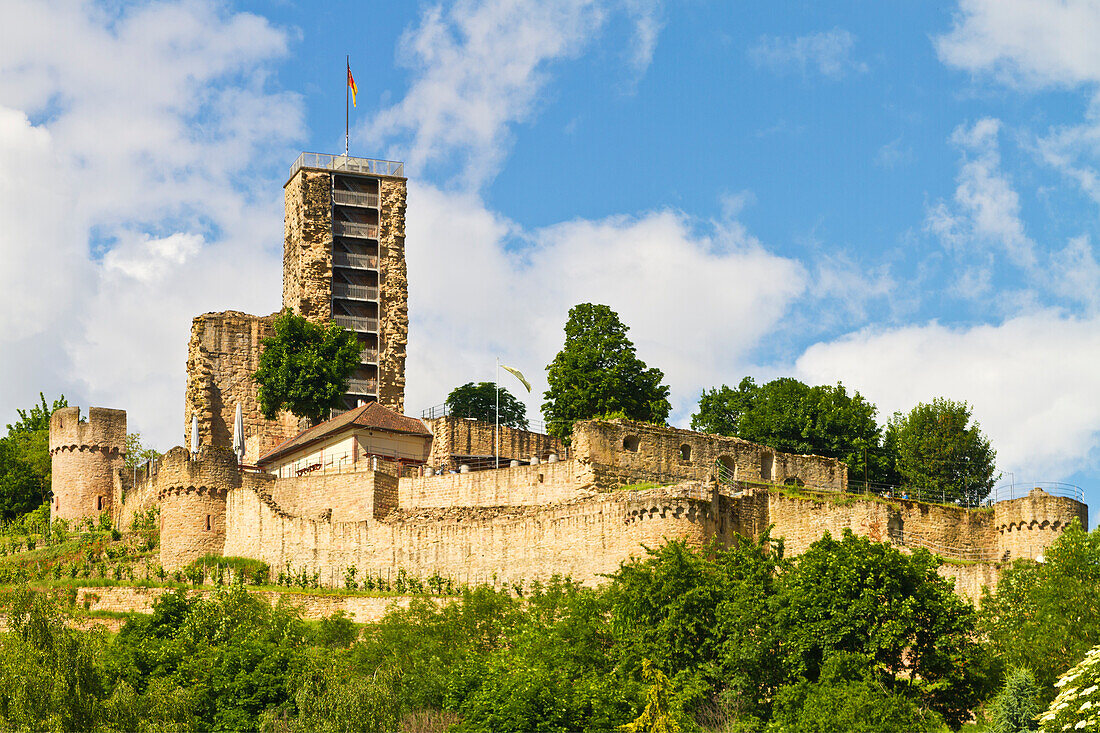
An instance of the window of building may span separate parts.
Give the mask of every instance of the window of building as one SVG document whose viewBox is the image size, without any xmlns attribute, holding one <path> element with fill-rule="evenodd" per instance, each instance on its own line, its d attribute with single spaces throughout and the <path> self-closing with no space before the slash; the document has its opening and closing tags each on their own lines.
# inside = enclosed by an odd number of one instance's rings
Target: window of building
<svg viewBox="0 0 1100 733">
<path fill-rule="evenodd" d="M 207 516 L 206 514 L 206 531 L 212 531 L 212 516 L 208 514 Z"/>
<path fill-rule="evenodd" d="M 102 511 L 103 507 L 103 498 L 104 497 L 101 496 L 97 497 L 97 511 Z"/>
<path fill-rule="evenodd" d="M 636 435 L 629 435 L 623 438 L 623 448 L 628 451 L 635 452 L 639 451 L 640 438 Z"/>
<path fill-rule="evenodd" d="M 680 460 L 686 462 L 691 461 L 691 446 L 687 444 L 682 444 L 680 447 Z"/>
</svg>

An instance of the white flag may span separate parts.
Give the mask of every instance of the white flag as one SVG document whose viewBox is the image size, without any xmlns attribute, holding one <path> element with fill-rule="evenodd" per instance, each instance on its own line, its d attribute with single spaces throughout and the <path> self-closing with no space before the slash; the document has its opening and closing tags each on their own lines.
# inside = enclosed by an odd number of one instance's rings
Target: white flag
<svg viewBox="0 0 1100 733">
<path fill-rule="evenodd" d="M 529 382 L 519 370 L 505 365 L 500 366 L 517 378 L 526 388 L 529 393 L 531 392 L 531 386 Z"/>
</svg>

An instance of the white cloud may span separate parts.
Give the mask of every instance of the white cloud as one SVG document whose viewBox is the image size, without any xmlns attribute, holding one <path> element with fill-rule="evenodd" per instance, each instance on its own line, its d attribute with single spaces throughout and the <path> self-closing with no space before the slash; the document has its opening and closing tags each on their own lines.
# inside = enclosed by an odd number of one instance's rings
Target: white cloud
<svg viewBox="0 0 1100 733">
<path fill-rule="evenodd" d="M 417 75 L 405 96 L 366 125 L 362 138 L 391 141 L 390 155 L 406 161 L 409 170 L 419 173 L 432 164 L 445 164 L 456 185 L 474 190 L 495 174 L 510 148 L 510 125 L 530 119 L 550 78 L 549 69 L 556 62 L 577 57 L 603 30 L 610 13 L 623 9 L 635 24 L 629 62 L 637 75 L 650 64 L 660 26 L 657 0 L 628 0 L 623 4 L 593 0 L 488 0 L 484 2 L 461 0 L 448 7 L 433 4 L 424 10 L 417 26 L 406 31 L 399 45 L 398 62 L 411 67 Z"/>
<path fill-rule="evenodd" d="M 936 47 L 941 60 L 950 65 L 975 73 L 991 74 L 1008 83 L 1031 86 L 1064 85 L 1069 86 L 1100 81 L 1100 46 L 1095 42 L 1100 33 L 1100 6 L 1093 0 L 1062 0 L 1058 2 L 1043 0 L 962 0 L 951 31 L 936 39 Z"/>
<path fill-rule="evenodd" d="M 286 34 L 255 15 L 229 12 L 219 3 L 187 0 L 143 6 L 8 0 L 0 30 L 0 222 L 0 253 L 5 264 L 0 276 L 0 415 L 34 401 L 38 391 L 66 392 L 72 401 L 127 408 L 131 425 L 164 447 L 178 441 L 182 422 L 184 363 L 191 318 L 204 310 L 242 309 L 270 313 L 278 304 L 282 162 L 291 159 L 290 141 L 302 130 L 302 111 L 297 96 L 267 90 L 265 66 L 287 52 Z M 247 185 L 238 180 L 245 169 L 251 172 Z"/>
<path fill-rule="evenodd" d="M 829 31 L 818 32 L 793 38 L 762 36 L 749 50 L 749 57 L 759 65 L 769 67 L 777 71 L 797 71 L 803 74 L 813 71 L 834 79 L 840 78 L 850 72 L 867 72 L 867 65 L 852 58 L 852 51 L 856 40 L 854 35 L 847 30 L 836 28 Z"/>
<path fill-rule="evenodd" d="M 523 371 L 536 388 L 527 403 L 532 414 L 538 414 L 546 384 L 544 368 L 561 348 L 569 307 L 581 302 L 605 303 L 620 314 L 644 362 L 662 369 L 672 390 L 675 418 L 683 421 L 694 406 L 700 391 L 722 378 L 739 378 L 749 351 L 774 330 L 806 286 L 806 274 L 799 263 L 768 253 L 740 227 L 718 222 L 700 234 L 685 215 L 671 211 L 566 222 L 530 232 L 486 209 L 476 194 L 446 192 L 423 184 L 410 185 L 410 202 L 415 201 L 417 214 L 408 221 L 411 328 L 409 349 L 407 402 L 410 412 L 441 402 L 452 387 L 470 380 L 492 379 L 495 356 Z"/>
<path fill-rule="evenodd" d="M 971 125 L 959 125 L 952 134 L 951 140 L 963 153 L 952 206 L 941 200 L 930 206 L 926 214 L 925 228 L 939 238 L 945 247 L 958 256 L 980 255 L 990 250 L 1005 253 L 1013 264 L 1026 270 L 1035 269 L 1037 261 L 1034 242 L 1027 236 L 1021 216 L 1019 197 L 1001 166 L 998 139 L 1000 120 L 984 118 Z"/>
<path fill-rule="evenodd" d="M 881 420 L 898 410 L 904 411 L 938 396 L 969 401 L 979 422 L 997 450 L 998 468 L 1029 480 L 1058 480 L 1086 467 L 1083 462 L 1097 450 L 1100 424 L 1100 382 L 1096 378 L 1096 365 L 1100 359 L 1100 319 L 1076 318 L 1045 309 L 999 323 L 952 329 L 934 322 L 888 330 L 866 329 L 831 343 L 814 344 L 796 361 L 796 376 L 812 383 L 834 383 L 839 380 L 856 389 L 878 405 Z"/>
</svg>

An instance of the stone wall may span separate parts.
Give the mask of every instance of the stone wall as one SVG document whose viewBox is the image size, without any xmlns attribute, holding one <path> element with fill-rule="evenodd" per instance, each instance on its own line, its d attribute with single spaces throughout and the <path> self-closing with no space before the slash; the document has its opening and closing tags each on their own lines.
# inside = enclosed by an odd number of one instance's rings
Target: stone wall
<svg viewBox="0 0 1100 733">
<path fill-rule="evenodd" d="M 379 403 L 400 413 L 404 413 L 405 369 L 408 334 L 408 289 L 405 253 L 405 219 L 407 195 L 405 178 L 381 178 L 380 183 L 380 310 Z"/>
<path fill-rule="evenodd" d="M 87 421 L 80 420 L 80 407 L 65 407 L 54 411 L 50 417 L 49 436 L 53 498 L 51 506 L 51 519 L 74 521 L 97 517 L 101 511 L 111 509 L 119 489 L 116 485 L 120 479 L 118 473 L 125 463 L 127 422 L 125 411 L 94 407 L 90 408 Z"/>
<path fill-rule="evenodd" d="M 745 482 L 782 483 L 795 480 L 805 485 L 840 491 L 847 488 L 847 466 L 838 460 L 819 456 L 786 454 L 740 439 L 622 420 L 608 421 L 579 421 L 573 426 L 572 454 L 584 464 L 591 481 L 598 486 L 606 488 L 648 479 L 658 482 L 681 480 L 701 480 L 713 474 L 718 462 L 730 479 Z"/>
<path fill-rule="evenodd" d="M 445 416 L 424 421 L 434 436 L 428 461 L 428 465 L 457 470 L 462 460 L 452 460 L 452 456 L 494 456 L 495 424 L 451 416 Z M 545 460 L 551 453 L 564 458 L 567 452 L 559 439 L 539 433 L 502 426 L 500 430 L 500 455 L 505 466 L 512 458 L 523 461 L 535 457 Z"/>
<path fill-rule="evenodd" d="M 377 492 L 381 492 L 381 502 L 386 513 L 396 505 L 396 500 L 388 495 L 397 493 L 397 478 L 370 469 L 352 472 L 324 474 L 308 474 L 298 477 L 276 479 L 271 490 L 272 500 L 289 514 L 316 519 L 326 516 L 337 522 L 352 522 L 374 518 L 376 513 L 375 500 Z"/>
<path fill-rule="evenodd" d="M 285 209 L 283 275 L 283 307 L 314 321 L 326 322 L 332 318 L 331 291 L 331 255 L 333 247 L 332 224 L 332 182 L 331 173 L 300 169 L 284 188 Z"/>
<path fill-rule="evenodd" d="M 258 369 L 262 339 L 272 335 L 272 324 L 276 315 L 260 317 L 234 311 L 202 314 L 194 319 L 188 348 L 187 379 L 185 395 L 183 444 L 189 447 L 192 415 L 199 415 L 200 444 L 231 448 L 236 407 L 239 402 L 242 406 L 246 443 L 245 464 L 255 464 L 257 458 L 299 432 L 299 420 L 288 412 L 281 413 L 276 420 L 266 420 L 260 410 L 257 386 L 250 376 Z"/>
<path fill-rule="evenodd" d="M 154 478 L 160 510 L 160 562 L 165 569 L 172 570 L 185 566 L 194 560 L 208 554 L 222 554 L 227 531 L 225 509 L 227 492 L 242 485 L 236 457 L 230 449 L 204 446 L 194 460 L 184 447 L 173 448 L 160 459 L 158 471 Z"/>
<path fill-rule="evenodd" d="M 571 460 L 535 465 L 526 465 L 492 470 L 400 479 L 398 505 L 403 509 L 468 507 L 519 506 L 534 506 L 568 501 L 578 496 L 577 463 Z"/>
</svg>

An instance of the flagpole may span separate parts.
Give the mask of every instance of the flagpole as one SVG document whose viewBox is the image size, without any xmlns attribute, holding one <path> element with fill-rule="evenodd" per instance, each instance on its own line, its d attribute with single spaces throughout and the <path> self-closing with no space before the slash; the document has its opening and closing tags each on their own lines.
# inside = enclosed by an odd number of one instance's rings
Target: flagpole
<svg viewBox="0 0 1100 733">
<path fill-rule="evenodd" d="M 350 85 L 348 81 L 350 78 L 350 55 L 346 55 L 346 62 L 345 92 L 345 108 L 346 112 L 345 121 L 345 157 L 348 157 L 349 151 L 349 105 Z"/>
<path fill-rule="evenodd" d="M 499 375 L 500 361 L 498 356 L 496 362 L 495 388 L 496 408 L 494 439 L 494 450 L 495 468 L 499 469 L 499 426 L 499 396 Z"/>
</svg>

